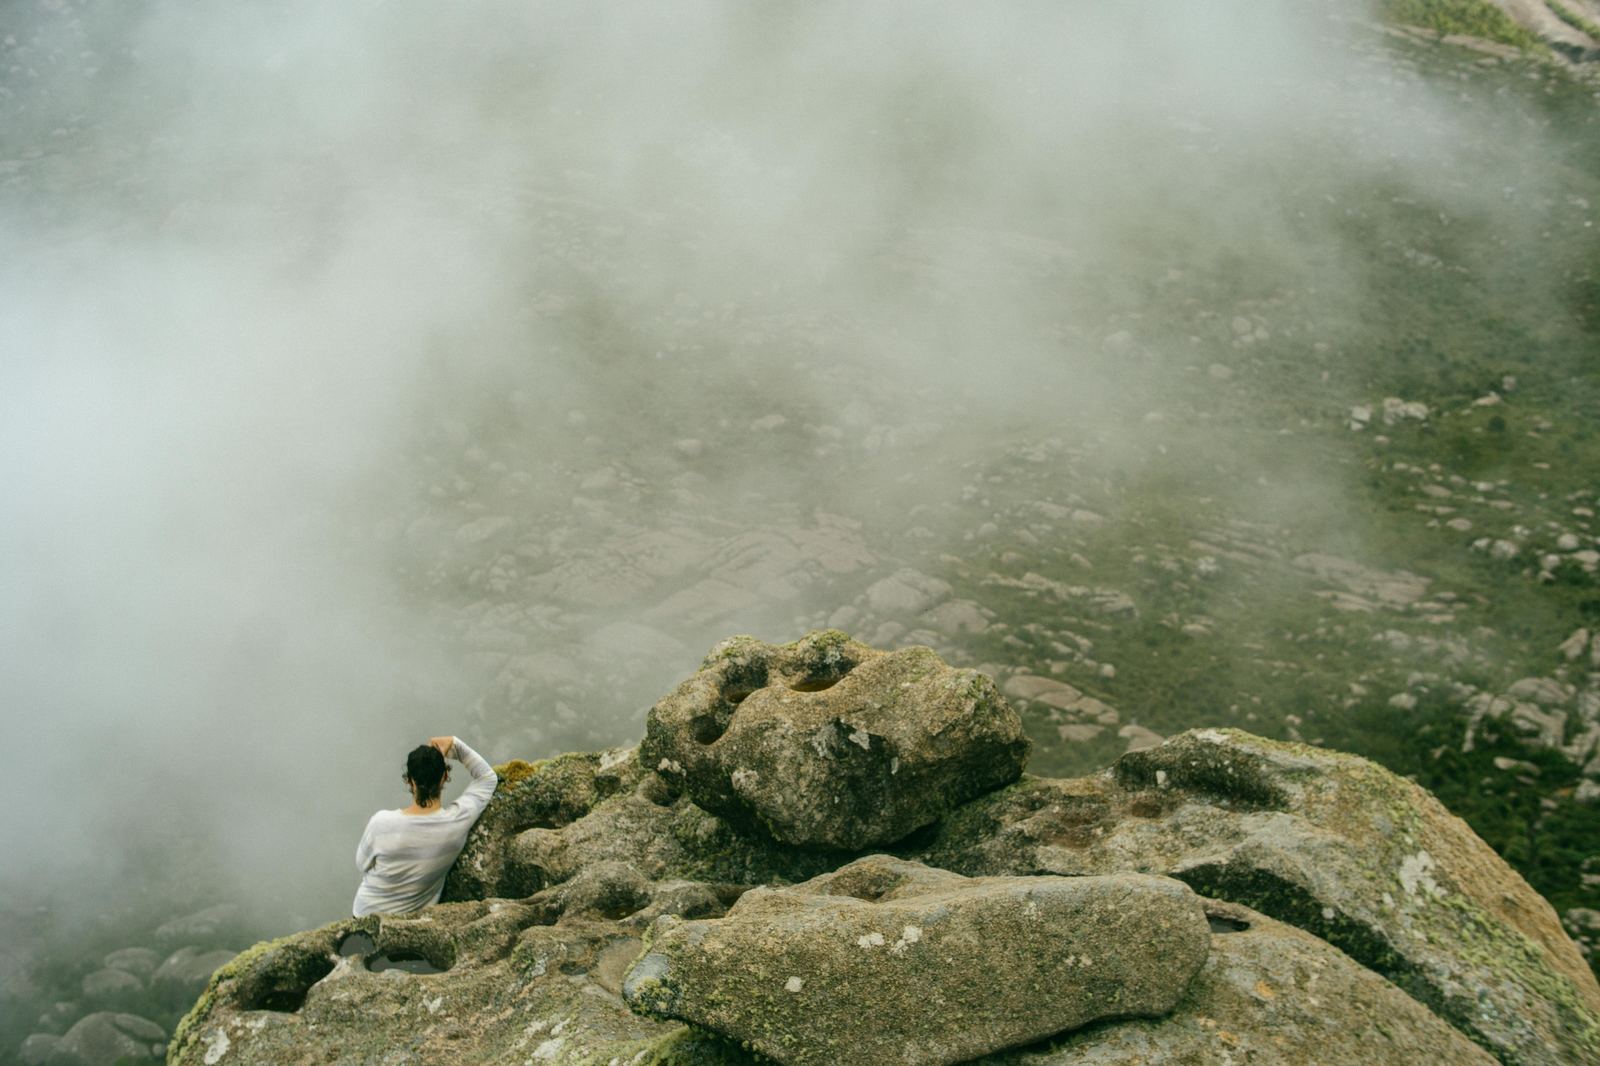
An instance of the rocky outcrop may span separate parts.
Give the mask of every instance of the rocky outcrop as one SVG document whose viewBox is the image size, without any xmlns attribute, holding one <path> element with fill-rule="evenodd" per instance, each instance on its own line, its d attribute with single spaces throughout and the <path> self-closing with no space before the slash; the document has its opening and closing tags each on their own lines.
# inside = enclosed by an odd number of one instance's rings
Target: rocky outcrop
<svg viewBox="0 0 1600 1066">
<path fill-rule="evenodd" d="M 1414 1066 L 1419 1063 L 1448 1063 L 1452 1066 L 1493 1066 L 1498 1060 L 1393 985 L 1318 938 L 1239 906 L 1212 900 L 1206 903 L 1214 931 L 1208 958 L 1173 1013 L 1159 1019 L 1139 1019 L 1085 1028 L 1046 1045 L 989 1059 L 996 1066 L 1126 1066 L 1137 1063 L 1248 1063 L 1266 1066 Z"/>
<path fill-rule="evenodd" d="M 1242 903 L 1318 936 L 1389 979 L 1506 1061 L 1554 1064 L 1600 1057 L 1600 989 L 1549 905 L 1468 828 L 1421 788 L 1357 757 L 1257 738 L 1234 730 L 1198 730 L 1181 734 L 1152 749 L 1126 754 L 1104 775 L 1064 781 L 1033 779 L 970 804 L 944 825 L 941 838 L 922 854 L 924 861 L 964 873 L 1044 872 L 1080 876 L 1135 870 L 1179 878 L 1205 895 Z"/>
<path fill-rule="evenodd" d="M 912 647 L 889 653 L 875 651 L 835 631 L 821 631 L 782 647 L 738 637 L 714 647 L 699 671 L 651 709 L 640 756 L 646 766 L 684 788 L 696 804 L 743 827 L 764 830 L 781 843 L 856 850 L 890 844 L 933 822 L 954 806 L 1015 780 L 1021 774 L 1029 746 L 1020 721 L 989 678 L 972 670 L 952 670 L 928 648 Z"/>
<path fill-rule="evenodd" d="M 1075 780 L 1026 777 L 959 802 L 923 798 L 936 821 L 877 856 L 783 843 L 748 809 L 722 816 L 697 803 L 689 772 L 658 771 L 664 753 L 620 750 L 500 767 L 501 785 L 449 882 L 453 900 L 414 916 L 352 919 L 251 949 L 218 971 L 174 1038 L 170 1061 L 181 1064 L 341 1061 L 752 1064 L 740 1041 L 782 1063 L 850 1061 L 1399 1063 L 1425 1061 L 1561 1064 L 1600 1061 L 1600 989 L 1546 902 L 1424 790 L 1361 759 L 1230 731 L 1198 730 L 1123 756 L 1106 771 Z M 859 660 L 824 696 L 879 659 L 843 644 Z M 960 726 L 948 730 L 981 748 L 990 737 Z M 767 684 L 787 689 L 786 674 L 768 661 Z M 945 722 L 923 705 L 916 722 Z M 752 640 L 718 646 L 766 649 Z"/>
<path fill-rule="evenodd" d="M 503 1064 L 633 1061 L 719 1062 L 728 1050 L 713 1038 L 696 1038 L 680 1025 L 649 1019 L 627 1009 L 620 997 L 624 972 L 643 949 L 643 932 L 661 913 L 718 914 L 722 908 L 714 893 L 699 894 L 681 883 L 653 885 L 624 868 L 602 866 L 521 901 L 495 900 L 440 904 L 417 916 L 350 919 L 257 946 L 222 969 L 174 1037 L 170 1062 L 193 1064 L 295 1062 L 317 1047 L 332 1061 Z"/>
<path fill-rule="evenodd" d="M 649 951 L 635 963 L 623 987 L 626 1000 L 643 1012 L 690 1021 L 733 1038 L 779 1061 L 805 1066 L 891 1064 L 922 1066 L 963 1062 L 988 1052 L 1032 1042 L 1101 1018 L 1162 1016 L 1172 1009 L 1205 959 L 1211 936 L 1199 899 L 1179 881 L 1131 874 L 1085 878 L 1031 877 L 967 878 L 907 861 L 874 855 L 792 888 L 753 889 L 722 918 L 702 921 L 658 920 Z"/>
</svg>

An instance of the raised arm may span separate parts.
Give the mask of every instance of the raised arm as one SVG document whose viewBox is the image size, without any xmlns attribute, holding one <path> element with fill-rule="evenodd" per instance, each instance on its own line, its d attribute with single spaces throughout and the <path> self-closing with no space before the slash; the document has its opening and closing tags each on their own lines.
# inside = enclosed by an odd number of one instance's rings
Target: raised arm
<svg viewBox="0 0 1600 1066">
<path fill-rule="evenodd" d="M 447 739 L 450 743 L 446 755 L 459 761 L 472 776 L 472 780 L 463 794 L 456 802 L 457 806 L 475 818 L 480 814 L 493 795 L 499 779 L 493 769 L 482 757 L 457 737 L 435 738 L 435 742 Z"/>
</svg>

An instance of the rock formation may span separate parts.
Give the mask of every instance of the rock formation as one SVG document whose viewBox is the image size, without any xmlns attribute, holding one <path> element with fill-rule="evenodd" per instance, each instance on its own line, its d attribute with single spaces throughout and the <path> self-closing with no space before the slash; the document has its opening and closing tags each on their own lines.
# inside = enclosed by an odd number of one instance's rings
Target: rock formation
<svg viewBox="0 0 1600 1066">
<path fill-rule="evenodd" d="M 1036 877 L 967 878 L 911 862 L 873 855 L 792 888 L 750 889 L 723 918 L 685 922 L 666 917 L 657 923 L 649 950 L 633 966 L 623 988 L 627 1003 L 646 1013 L 682 1019 L 731 1036 L 774 1059 L 801 1064 L 940 1066 L 1030 1042 L 1107 1017 L 1156 1017 L 1170 1012 L 1208 955 L 1211 934 L 1200 900 L 1179 881 L 1132 874 L 1082 878 Z"/>
<path fill-rule="evenodd" d="M 1030 748 L 1019 719 L 988 677 L 971 670 L 952 670 L 927 648 L 913 647 L 890 653 L 877 652 L 834 631 L 824 631 L 782 648 L 739 637 L 716 646 L 700 671 L 651 709 L 640 753 L 645 765 L 684 787 L 694 803 L 743 827 L 763 828 L 781 842 L 855 850 L 894 843 L 963 802 L 1017 779 Z"/>
<path fill-rule="evenodd" d="M 627 749 L 501 766 L 502 783 L 447 884 L 446 902 L 413 916 L 349 919 L 250 949 L 219 970 L 172 1040 L 171 1063 L 397 1062 L 707 1064 L 870 1062 L 1061 1064 L 1163 1061 L 1287 1063 L 1600 1063 L 1600 989 L 1548 905 L 1464 825 L 1418 787 L 1358 758 L 1223 730 L 1188 731 L 1082 779 L 1014 778 L 1020 744 L 991 685 L 926 653 L 884 655 L 829 633 L 779 648 L 741 637 L 717 646 L 700 672 L 654 709 L 643 753 Z M 901 771 L 855 764 L 836 721 L 870 736 L 856 751 L 902 757 Z M 763 787 L 738 789 L 734 774 L 757 765 Z M 818 805 L 832 767 L 840 803 Z M 727 698 L 739 678 L 753 683 L 742 701 Z M 728 736 L 753 738 L 710 753 Z"/>
</svg>

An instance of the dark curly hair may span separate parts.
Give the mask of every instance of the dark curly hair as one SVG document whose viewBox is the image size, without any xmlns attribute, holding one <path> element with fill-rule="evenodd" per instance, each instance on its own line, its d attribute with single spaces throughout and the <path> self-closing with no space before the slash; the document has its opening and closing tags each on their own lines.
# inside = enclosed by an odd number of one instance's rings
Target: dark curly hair
<svg viewBox="0 0 1600 1066">
<path fill-rule="evenodd" d="M 423 744 L 412 750 L 407 757 L 405 777 L 415 788 L 416 803 L 420 806 L 426 806 L 439 797 L 447 764 L 442 754 L 433 745 Z"/>
</svg>

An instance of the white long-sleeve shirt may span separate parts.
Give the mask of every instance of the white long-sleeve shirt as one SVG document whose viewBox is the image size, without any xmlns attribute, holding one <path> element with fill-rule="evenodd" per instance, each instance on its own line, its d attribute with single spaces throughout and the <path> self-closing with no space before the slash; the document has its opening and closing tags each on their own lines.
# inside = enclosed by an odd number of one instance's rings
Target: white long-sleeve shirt
<svg viewBox="0 0 1600 1066">
<path fill-rule="evenodd" d="M 355 860 L 363 878 L 353 901 L 354 916 L 376 913 L 401 914 L 415 911 L 439 901 L 447 874 L 464 846 L 468 834 L 494 793 L 498 781 L 495 772 L 485 760 L 458 738 L 453 738 L 450 754 L 472 774 L 472 782 L 460 798 L 431 814 L 408 815 L 399 810 L 380 810 L 371 817 L 358 846 Z"/>
</svg>

